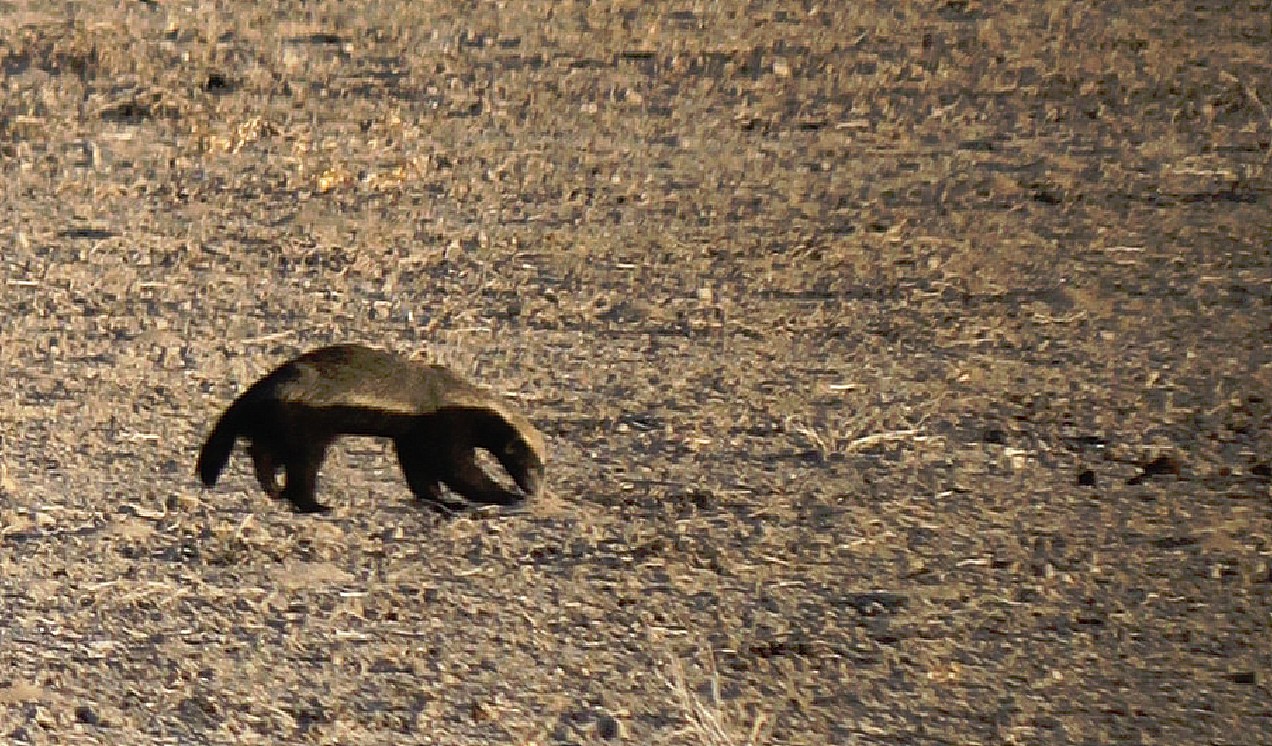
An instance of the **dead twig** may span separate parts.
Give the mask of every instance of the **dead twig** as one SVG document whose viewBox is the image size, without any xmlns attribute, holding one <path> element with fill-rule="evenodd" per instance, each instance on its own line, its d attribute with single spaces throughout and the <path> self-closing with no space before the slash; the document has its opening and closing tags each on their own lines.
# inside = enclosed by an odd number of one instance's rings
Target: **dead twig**
<svg viewBox="0 0 1272 746">
<path fill-rule="evenodd" d="M 719 709 L 720 689 L 718 672 L 713 654 L 708 648 L 705 654 L 710 678 L 710 702 L 704 701 L 687 681 L 683 664 L 678 657 L 673 654 L 667 656 L 667 674 L 663 677 L 683 712 L 688 724 L 686 730 L 695 734 L 700 742 L 706 746 L 757 746 L 767 740 L 769 733 L 768 720 L 764 713 L 757 713 L 747 733 L 744 726 L 730 722 L 730 718 Z"/>
<path fill-rule="evenodd" d="M 864 449 L 882 443 L 913 438 L 917 440 L 920 432 L 918 429 L 903 429 L 876 433 L 858 438 L 848 443 L 844 451 L 849 453 Z"/>
</svg>

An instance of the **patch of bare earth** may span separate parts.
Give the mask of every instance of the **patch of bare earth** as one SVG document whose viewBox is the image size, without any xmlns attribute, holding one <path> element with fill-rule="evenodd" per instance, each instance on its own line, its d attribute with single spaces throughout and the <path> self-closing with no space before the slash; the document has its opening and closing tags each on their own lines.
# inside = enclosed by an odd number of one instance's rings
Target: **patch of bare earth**
<svg viewBox="0 0 1272 746">
<path fill-rule="evenodd" d="M 21 744 L 479 743 L 796 744 L 1258 743 L 1272 741 L 1272 190 L 1272 40 L 1269 3 L 843 3 L 41 2 L 0 0 L 0 741 Z M 550 437 L 549 493 L 520 513 L 482 512 L 445 520 L 415 506 L 383 442 L 349 439 L 330 456 L 319 490 L 332 516 L 298 516 L 260 494 L 240 453 L 214 491 L 193 478 L 194 453 L 220 407 L 286 356 L 337 340 L 429 354 L 505 394 Z"/>
</svg>

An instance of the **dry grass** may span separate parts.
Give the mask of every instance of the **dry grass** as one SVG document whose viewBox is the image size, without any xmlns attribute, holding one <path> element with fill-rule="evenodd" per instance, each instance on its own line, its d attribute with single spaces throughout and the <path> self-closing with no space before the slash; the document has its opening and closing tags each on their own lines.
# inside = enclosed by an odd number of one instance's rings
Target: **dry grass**
<svg viewBox="0 0 1272 746">
<path fill-rule="evenodd" d="M 707 746 L 758 746 L 768 742 L 772 732 L 767 716 L 761 712 L 754 715 L 749 725 L 736 719 L 723 710 L 721 703 L 720 681 L 713 654 L 708 648 L 703 655 L 709 680 L 709 696 L 704 698 L 688 683 L 683 664 L 677 656 L 669 655 L 666 660 L 664 678 L 682 712 L 687 724 L 684 730 L 687 740 Z"/>
<path fill-rule="evenodd" d="M 397 2 L 0 3 L 0 741 L 19 743 L 817 744 L 1249 743 L 1271 741 L 1272 361 L 1268 343 L 1272 67 L 1267 2 L 1115 4 L 1059 2 L 574 4 Z M 361 341 L 439 360 L 515 399 L 550 439 L 549 495 L 525 512 L 439 518 L 415 507 L 383 443 L 351 440 L 334 450 L 318 489 L 333 515 L 302 518 L 261 497 L 241 456 L 211 492 L 192 475 L 195 452 L 214 415 L 257 376 L 296 352 L 336 341 Z M 1160 455 L 1175 468 L 1143 476 Z"/>
</svg>

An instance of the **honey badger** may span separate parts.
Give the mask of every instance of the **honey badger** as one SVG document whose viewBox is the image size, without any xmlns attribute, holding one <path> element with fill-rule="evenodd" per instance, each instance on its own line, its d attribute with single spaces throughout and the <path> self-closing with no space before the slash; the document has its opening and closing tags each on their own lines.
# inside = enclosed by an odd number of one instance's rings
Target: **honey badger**
<svg viewBox="0 0 1272 746">
<path fill-rule="evenodd" d="M 415 497 L 436 510 L 452 511 L 466 506 L 444 495 L 442 485 L 471 502 L 511 506 L 538 492 L 544 472 L 544 444 L 541 434 L 523 417 L 507 409 L 492 396 L 442 366 L 412 361 L 395 354 L 348 343 L 320 348 L 283 363 L 246 390 L 223 412 L 201 448 L 196 469 L 204 485 L 214 486 L 239 437 L 248 441 L 256 478 L 267 494 L 288 499 L 299 512 L 310 513 L 330 510 L 314 498 L 318 471 L 328 446 L 341 434 L 391 437 L 404 476 Z M 475 460 L 478 447 L 491 453 L 519 488 L 513 491 L 495 482 Z M 279 468 L 287 473 L 283 487 L 276 479 Z"/>
</svg>

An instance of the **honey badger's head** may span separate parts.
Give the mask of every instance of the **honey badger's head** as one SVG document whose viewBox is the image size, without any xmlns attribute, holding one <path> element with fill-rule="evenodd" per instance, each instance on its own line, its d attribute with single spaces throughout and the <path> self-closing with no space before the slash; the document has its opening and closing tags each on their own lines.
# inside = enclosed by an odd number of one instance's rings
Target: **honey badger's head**
<svg viewBox="0 0 1272 746">
<path fill-rule="evenodd" d="M 433 435 L 428 439 L 443 446 L 439 450 L 449 453 L 438 466 L 438 477 L 453 490 L 469 500 L 481 503 L 512 504 L 539 493 L 544 475 L 544 445 L 542 435 L 527 421 L 496 406 L 469 406 L 443 408 L 430 418 Z M 513 491 L 496 483 L 477 461 L 477 449 L 488 451 L 519 490 Z"/>
<path fill-rule="evenodd" d="M 487 450 L 500 464 L 527 498 L 536 495 L 541 487 L 544 471 L 543 438 L 529 423 L 518 418 L 504 416 L 492 410 L 484 410 L 476 418 L 474 446 Z"/>
<path fill-rule="evenodd" d="M 501 447 L 494 449 L 488 448 L 522 491 L 525 497 L 535 496 L 541 487 L 544 473 L 544 465 L 541 453 L 521 435 L 516 436 L 506 438 Z"/>
</svg>

